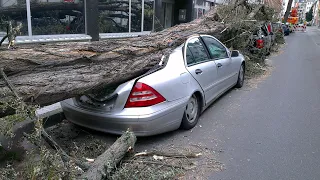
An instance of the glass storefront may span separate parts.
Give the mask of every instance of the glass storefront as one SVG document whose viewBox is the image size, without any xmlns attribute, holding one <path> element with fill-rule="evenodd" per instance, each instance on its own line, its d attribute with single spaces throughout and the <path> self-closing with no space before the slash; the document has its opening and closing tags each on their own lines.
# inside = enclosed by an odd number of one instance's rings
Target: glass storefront
<svg viewBox="0 0 320 180">
<path fill-rule="evenodd" d="M 19 35 L 28 35 L 28 28 L 26 6 L 26 2 L 23 0 L 0 0 L 0 37 L 2 37 L 6 35 L 6 24 L 10 21 L 12 21 L 13 25 L 15 27 L 18 23 L 22 23 L 21 34 Z"/>
<path fill-rule="evenodd" d="M 131 23 L 132 21 L 131 26 L 131 32 L 141 32 L 142 28 L 141 30 L 142 13 L 142 0 L 131 0 Z"/>
<path fill-rule="evenodd" d="M 118 33 L 129 32 L 129 0 L 99 0 L 99 17 L 98 21 L 99 25 L 99 32 L 102 33 Z"/>
<path fill-rule="evenodd" d="M 66 34 L 85 34 L 84 13 L 84 4 L 83 0 L 62 0 L 64 1 L 56 0 L 39 0 L 33 1 L 31 0 L 31 13 L 32 35 L 43 35 Z"/>
<path fill-rule="evenodd" d="M 91 2 L 86 0 L 0 0 L 0 37 L 6 36 L 6 27 L 5 25 L 10 19 L 15 27 L 18 23 L 22 23 L 22 27 L 20 36 L 24 38 L 39 38 L 51 36 L 62 37 L 85 35 L 90 27 L 86 27 L 85 18 L 86 9 L 85 4 Z M 150 31 L 154 31 L 154 16 L 155 0 L 97 0 L 98 8 L 97 14 L 92 17 L 98 17 L 98 19 L 88 19 L 99 27 L 99 34 L 104 35 L 107 33 L 130 33 Z M 166 4 L 166 15 L 163 17 L 165 22 L 163 27 L 169 27 L 173 25 L 173 4 Z M 45 38 L 49 40 L 51 38 Z"/>
<path fill-rule="evenodd" d="M 193 19 L 201 18 L 206 12 L 210 10 L 213 5 L 212 1 L 204 0 L 195 0 L 195 3 L 193 13 Z"/>
<path fill-rule="evenodd" d="M 161 13 L 159 14 L 161 14 L 160 21 L 162 28 L 163 29 L 171 27 L 173 24 L 173 11 L 174 1 L 164 1 L 166 2 L 162 2 L 161 11 L 160 9 Z"/>
<path fill-rule="evenodd" d="M 146 31 L 152 31 L 153 27 L 154 11 L 154 0 L 144 0 L 144 21 L 143 26 L 144 24 L 143 30 Z"/>
</svg>

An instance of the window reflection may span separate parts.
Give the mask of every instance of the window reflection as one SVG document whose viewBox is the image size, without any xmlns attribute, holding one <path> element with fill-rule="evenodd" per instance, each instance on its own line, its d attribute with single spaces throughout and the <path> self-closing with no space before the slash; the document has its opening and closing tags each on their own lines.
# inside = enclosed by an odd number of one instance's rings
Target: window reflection
<svg viewBox="0 0 320 180">
<path fill-rule="evenodd" d="M 8 21 L 12 21 L 13 22 L 13 26 L 15 26 L 19 23 L 22 23 L 21 35 L 27 35 L 28 33 L 27 21 L 26 4 L 25 0 L 0 0 L 0 36 L 1 38 L 6 35 L 6 25 Z"/>
<path fill-rule="evenodd" d="M 102 33 L 114 33 L 129 32 L 129 0 L 99 0 L 99 21 L 98 19 L 99 25 L 99 32 Z"/>
<path fill-rule="evenodd" d="M 154 7 L 154 0 L 145 0 L 144 3 L 144 31 L 152 31 L 153 29 Z"/>
<path fill-rule="evenodd" d="M 62 1 L 58 0 L 31 0 L 31 11 L 32 33 L 34 35 L 38 35 L 61 34 L 83 34 L 85 30 L 84 23 L 84 11 L 83 0 L 66 0 Z"/>
<path fill-rule="evenodd" d="M 130 0 L 132 1 L 131 4 L 131 32 L 141 32 L 141 28 L 142 12 L 142 0 Z"/>
</svg>

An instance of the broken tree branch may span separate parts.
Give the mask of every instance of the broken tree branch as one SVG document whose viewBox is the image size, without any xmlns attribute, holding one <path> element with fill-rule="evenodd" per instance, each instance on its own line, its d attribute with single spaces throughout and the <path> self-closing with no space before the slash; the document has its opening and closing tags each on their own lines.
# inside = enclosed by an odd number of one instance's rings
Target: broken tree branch
<svg viewBox="0 0 320 180">
<path fill-rule="evenodd" d="M 54 149 L 58 152 L 59 152 L 64 162 L 69 162 L 70 160 L 74 161 L 77 166 L 78 166 L 83 170 L 88 170 L 90 166 L 89 165 L 89 164 L 76 159 L 69 156 L 56 142 L 52 139 L 50 135 L 48 135 L 44 128 L 41 128 L 41 135 L 44 140 Z"/>
<path fill-rule="evenodd" d="M 113 171 L 128 151 L 134 147 L 136 141 L 136 137 L 133 132 L 126 131 L 121 137 L 117 139 L 113 145 L 96 159 L 92 164 L 88 171 L 83 174 L 80 179 L 93 180 L 110 179 L 110 175 L 111 176 Z"/>
<path fill-rule="evenodd" d="M 148 152 L 143 152 L 135 154 L 134 156 L 155 156 L 153 155 L 160 156 L 170 157 L 179 158 L 197 158 L 201 156 L 203 154 L 199 153 L 195 153 L 189 152 L 183 153 L 171 152 L 155 151 L 152 151 Z"/>
<path fill-rule="evenodd" d="M 253 9 L 251 13 L 248 15 L 248 19 L 253 19 L 256 14 L 263 8 L 264 8 L 264 5 L 258 5 L 258 6 L 254 8 L 256 9 Z"/>
<path fill-rule="evenodd" d="M 11 83 L 5 73 L 3 69 L 4 68 L 0 68 L 0 73 L 2 77 L 12 92 L 14 93 L 15 97 L 19 100 L 21 99 L 18 93 L 15 89 L 15 88 Z"/>
</svg>

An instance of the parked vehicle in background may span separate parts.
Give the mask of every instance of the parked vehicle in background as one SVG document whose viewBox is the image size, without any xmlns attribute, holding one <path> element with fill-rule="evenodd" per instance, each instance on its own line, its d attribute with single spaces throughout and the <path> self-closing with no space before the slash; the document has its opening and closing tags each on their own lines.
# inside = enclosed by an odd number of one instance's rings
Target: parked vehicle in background
<svg viewBox="0 0 320 180">
<path fill-rule="evenodd" d="M 274 23 L 276 22 L 272 23 L 272 28 L 274 33 L 279 32 L 283 33 L 282 23 L 278 22 Z"/>
<path fill-rule="evenodd" d="M 294 32 L 294 28 L 293 24 L 289 23 L 286 23 L 287 27 L 289 28 L 289 32 L 292 33 Z"/>
<path fill-rule="evenodd" d="M 66 100 L 61 103 L 66 118 L 73 123 L 89 128 L 105 132 L 120 134 L 129 129 L 139 136 L 145 136 L 158 134 L 177 129 L 180 127 L 183 129 L 191 129 L 197 124 L 200 114 L 213 102 L 221 95 L 234 86 L 239 88 L 243 86 L 245 67 L 245 61 L 244 56 L 237 51 L 231 51 L 224 45 L 214 37 L 207 35 L 196 35 L 187 39 L 185 43 L 177 48 L 168 57 L 163 57 L 160 63 L 154 68 L 145 74 L 139 77 L 112 88 L 76 98 Z"/>
<path fill-rule="evenodd" d="M 287 36 L 291 33 L 290 32 L 288 25 L 282 24 L 282 27 L 284 35 Z"/>
<path fill-rule="evenodd" d="M 268 33 L 271 37 L 271 45 L 273 45 L 275 41 L 275 37 L 276 39 L 275 35 L 272 25 L 272 23 L 270 22 L 266 24 Z"/>
<path fill-rule="evenodd" d="M 249 45 L 249 49 L 251 53 L 258 53 L 262 51 L 266 54 L 269 54 L 271 50 L 272 42 L 272 38 L 271 34 L 268 31 L 267 26 L 264 24 L 263 24 L 256 30 L 253 33 L 250 40 L 251 42 Z"/>
</svg>

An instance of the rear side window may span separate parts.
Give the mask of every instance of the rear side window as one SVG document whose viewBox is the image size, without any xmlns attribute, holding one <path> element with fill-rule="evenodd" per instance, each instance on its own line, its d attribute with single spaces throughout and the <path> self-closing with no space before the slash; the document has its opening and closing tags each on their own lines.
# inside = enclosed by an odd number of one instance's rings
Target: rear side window
<svg viewBox="0 0 320 180">
<path fill-rule="evenodd" d="M 188 65 L 193 64 L 197 63 L 196 62 L 188 46 L 186 49 L 186 60 Z"/>
<path fill-rule="evenodd" d="M 209 51 L 209 52 L 213 59 L 221 59 L 228 58 L 228 54 L 226 48 L 219 42 L 215 39 L 210 37 L 203 37 L 203 39 Z"/>
<path fill-rule="evenodd" d="M 268 36 L 268 32 L 266 28 L 264 27 L 261 28 L 261 29 L 264 36 Z"/>
<path fill-rule="evenodd" d="M 189 65 L 204 62 L 208 60 L 209 59 L 207 54 L 205 48 L 198 38 L 194 38 L 190 40 L 187 45 L 186 55 L 187 65 Z"/>
</svg>

